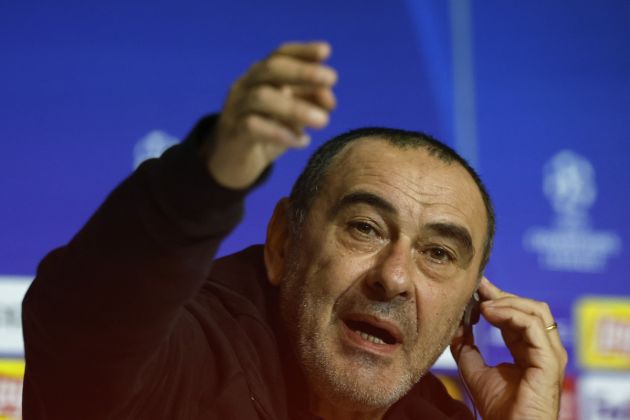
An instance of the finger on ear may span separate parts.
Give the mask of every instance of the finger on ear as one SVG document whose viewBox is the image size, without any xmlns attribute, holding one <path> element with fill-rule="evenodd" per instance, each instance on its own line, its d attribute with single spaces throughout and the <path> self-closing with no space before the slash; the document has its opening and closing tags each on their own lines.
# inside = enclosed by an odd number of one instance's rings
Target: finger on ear
<svg viewBox="0 0 630 420">
<path fill-rule="evenodd" d="M 486 300 L 490 300 L 502 298 L 502 297 L 515 296 L 511 293 L 504 291 L 500 289 L 494 284 L 488 280 L 488 278 L 484 276 L 480 282 L 479 291 L 482 297 Z"/>
<path fill-rule="evenodd" d="M 264 260 L 268 278 L 270 283 L 277 286 L 281 283 L 284 276 L 286 261 L 286 255 L 287 245 L 289 238 L 289 200 L 285 197 L 278 201 L 268 225 L 266 239 L 264 247 Z"/>
<path fill-rule="evenodd" d="M 476 374 L 487 367 L 484 359 L 468 333 L 464 333 L 462 337 L 454 338 L 454 339 L 450 346 L 451 353 L 456 362 L 465 381 L 470 385 L 470 379 Z"/>
</svg>

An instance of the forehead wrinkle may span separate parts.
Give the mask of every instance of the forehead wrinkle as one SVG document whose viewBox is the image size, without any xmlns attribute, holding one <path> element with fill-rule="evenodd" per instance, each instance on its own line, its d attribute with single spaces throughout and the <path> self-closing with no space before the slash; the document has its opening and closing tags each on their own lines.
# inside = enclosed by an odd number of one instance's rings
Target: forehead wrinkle
<svg viewBox="0 0 630 420">
<path fill-rule="evenodd" d="M 370 169 L 369 163 L 354 171 L 349 171 L 341 174 L 342 179 L 345 179 L 347 184 L 360 186 L 361 184 L 369 185 L 371 189 L 376 188 L 388 191 L 395 191 L 418 203 L 425 204 L 422 200 L 422 196 L 431 197 L 442 196 L 451 192 L 453 188 L 443 185 L 423 185 L 423 180 L 431 175 L 425 174 L 411 179 L 393 170 L 388 172 L 385 177 L 381 168 Z M 355 179 L 359 179 L 359 183 L 353 182 Z"/>
<path fill-rule="evenodd" d="M 333 216 L 337 214 L 344 209 L 353 205 L 360 204 L 365 204 L 384 212 L 393 215 L 397 215 L 397 210 L 395 206 L 379 195 L 363 190 L 356 190 L 345 195 L 334 204 L 330 211 L 330 215 Z"/>
<path fill-rule="evenodd" d="M 412 185 L 420 183 L 421 179 L 431 175 L 434 170 L 441 170 L 448 167 L 453 167 L 452 163 L 445 162 L 432 155 L 422 147 L 405 149 L 399 148 L 387 143 L 385 140 L 377 138 L 367 138 L 361 141 L 351 144 L 344 148 L 338 155 L 334 157 L 326 172 L 326 176 L 340 175 L 344 177 L 353 176 L 382 177 L 382 170 L 381 166 L 384 158 L 399 161 L 402 156 L 419 155 L 417 154 L 425 155 L 419 158 L 415 156 L 413 160 L 417 161 L 424 160 L 423 162 L 415 165 L 415 170 L 420 171 L 420 176 L 410 180 L 402 175 L 398 176 Z M 377 153 L 370 152 L 366 147 L 371 144 L 385 146 L 386 150 L 382 150 Z M 394 170 L 388 172 L 388 176 L 393 176 L 397 175 Z M 435 185 L 435 189 L 449 189 L 439 185 Z M 356 162 L 360 159 L 361 165 L 357 167 Z M 347 171 L 346 168 L 351 168 L 355 170 Z M 431 194 L 428 190 L 426 194 Z M 396 169 L 395 164 L 392 168 Z"/>
<path fill-rule="evenodd" d="M 465 218 L 461 208 L 453 200 L 457 198 L 457 192 L 452 186 L 437 184 L 437 180 L 427 185 L 423 180 L 431 175 L 425 173 L 412 180 L 394 171 L 388 172 L 387 177 L 383 177 L 382 169 L 370 167 L 371 161 L 357 169 L 341 173 L 338 179 L 343 180 L 338 184 L 342 189 L 344 185 L 356 188 L 355 192 L 364 192 L 373 197 L 350 197 L 355 193 L 336 190 L 337 192 L 330 191 L 329 201 L 331 208 L 329 215 L 333 215 L 350 203 L 345 201 L 362 202 L 384 210 L 392 215 L 399 215 L 400 210 L 419 222 L 417 211 L 424 213 L 434 206 L 443 206 L 449 208 L 455 213 Z M 409 206 L 402 206 L 393 204 L 402 198 L 416 204 Z M 380 198 L 380 205 L 376 205 L 376 198 Z M 399 198 L 395 199 L 396 194 Z"/>
<path fill-rule="evenodd" d="M 387 197 L 393 191 L 419 205 L 423 212 L 436 205 L 450 209 L 457 218 L 461 218 L 468 224 L 470 216 L 479 216 L 487 223 L 485 211 L 480 215 L 473 215 L 463 209 L 474 207 L 472 203 L 480 202 L 485 209 L 481 195 L 473 180 L 463 167 L 453 162 L 445 162 L 432 155 L 423 148 L 400 149 L 388 144 L 383 139 L 369 138 L 349 145 L 334 158 L 324 176 L 329 206 L 334 204 L 339 196 L 347 192 L 337 189 L 346 185 L 381 190 L 379 195 Z M 399 172 L 396 163 L 402 161 L 408 165 L 410 154 L 414 154 L 413 161 L 415 161 L 413 179 Z M 445 170 L 459 180 L 445 183 L 441 180 Z M 383 177 L 383 162 L 388 162 L 387 176 Z M 484 241 L 485 229 L 480 240 Z M 465 183 L 471 188 L 463 188 Z M 329 187 L 333 185 L 337 186 L 333 190 Z M 375 152 L 371 145 L 377 146 Z M 462 207 L 462 202 L 472 204 L 467 204 Z"/>
<path fill-rule="evenodd" d="M 432 177 L 434 171 L 444 169 L 452 166 L 450 164 L 435 160 L 435 158 L 431 158 L 431 164 L 427 165 L 419 165 L 414 168 L 417 172 L 412 179 L 398 172 L 395 167 L 387 172 L 387 176 L 383 178 L 383 170 L 380 166 L 381 163 L 378 158 L 370 159 L 371 155 L 367 159 L 363 158 L 361 167 L 351 167 L 351 171 L 342 171 L 337 168 L 329 173 L 329 176 L 336 172 L 340 175 L 341 179 L 345 179 L 347 184 L 353 184 L 351 181 L 358 179 L 363 183 L 384 187 L 388 190 L 392 191 L 396 191 L 405 196 L 409 199 L 422 205 L 430 204 L 423 201 L 422 197 L 434 197 L 445 196 L 454 192 L 454 187 L 442 184 L 440 180 L 436 177 Z M 340 159 L 336 164 L 340 167 L 345 167 L 348 156 L 343 156 L 347 159 Z M 370 182 L 371 178 L 376 181 Z M 347 164 L 350 165 L 351 161 Z"/>
<path fill-rule="evenodd" d="M 385 180 L 381 180 L 376 184 L 377 188 L 386 190 L 386 195 L 391 195 L 392 192 L 399 195 L 400 199 L 394 199 L 394 202 L 401 202 L 400 198 L 415 204 L 406 206 L 400 204 L 395 207 L 396 212 L 410 213 L 407 215 L 419 223 L 423 214 L 427 213 L 432 214 L 431 208 L 436 207 L 443 209 L 439 212 L 443 217 L 445 208 L 451 209 L 452 214 L 456 214 L 466 219 L 466 215 L 453 199 L 456 199 L 454 189 L 448 186 L 441 186 L 437 185 L 427 191 L 426 188 L 415 183 L 401 185 L 397 183 L 389 182 L 390 178 Z"/>
</svg>

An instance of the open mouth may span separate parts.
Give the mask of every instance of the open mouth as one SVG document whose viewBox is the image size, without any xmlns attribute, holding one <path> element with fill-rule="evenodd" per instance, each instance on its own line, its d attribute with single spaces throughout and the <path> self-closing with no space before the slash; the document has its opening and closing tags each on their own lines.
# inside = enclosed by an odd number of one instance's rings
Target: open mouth
<svg viewBox="0 0 630 420">
<path fill-rule="evenodd" d="M 347 319 L 344 322 L 349 329 L 359 335 L 363 339 L 377 345 L 392 345 L 397 344 L 401 341 L 397 336 L 396 332 L 384 327 L 380 327 L 369 322 L 361 320 Z"/>
</svg>

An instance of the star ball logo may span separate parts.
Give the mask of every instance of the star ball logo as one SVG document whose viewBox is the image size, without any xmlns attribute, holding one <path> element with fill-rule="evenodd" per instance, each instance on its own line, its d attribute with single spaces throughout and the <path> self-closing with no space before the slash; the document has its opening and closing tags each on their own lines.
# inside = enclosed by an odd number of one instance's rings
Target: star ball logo
<svg viewBox="0 0 630 420">
<path fill-rule="evenodd" d="M 564 150 L 559 152 L 546 163 L 543 170 L 543 190 L 555 213 L 555 218 L 551 227 L 533 227 L 526 232 L 523 239 L 525 249 L 538 254 L 539 264 L 544 270 L 595 273 L 604 271 L 608 258 L 620 254 L 622 243 L 620 237 L 615 232 L 592 229 L 588 211 L 596 203 L 597 191 L 595 180 L 595 171 L 591 163 L 585 158 L 570 150 Z"/>
</svg>

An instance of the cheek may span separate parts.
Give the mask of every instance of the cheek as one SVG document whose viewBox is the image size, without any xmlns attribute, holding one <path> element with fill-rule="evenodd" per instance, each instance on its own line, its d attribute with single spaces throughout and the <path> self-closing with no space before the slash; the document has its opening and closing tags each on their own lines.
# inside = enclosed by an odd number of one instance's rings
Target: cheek
<svg viewBox="0 0 630 420">
<path fill-rule="evenodd" d="M 363 275 L 364 271 L 361 264 L 351 258 L 351 256 L 340 253 L 323 254 L 312 258 L 306 275 L 307 286 L 310 292 L 314 295 L 329 301 L 335 301 L 360 281 Z"/>
<path fill-rule="evenodd" d="M 319 297 L 335 300 L 360 281 L 368 273 L 372 263 L 372 257 L 353 251 L 336 239 L 334 228 L 326 232 L 322 232 L 318 235 L 314 235 L 304 239 L 300 260 L 303 268 L 303 275 L 309 290 Z"/>
<path fill-rule="evenodd" d="M 429 283 L 421 290 L 417 292 L 419 321 L 419 325 L 426 327 L 421 329 L 427 331 L 439 326 L 444 329 L 449 329 L 454 328 L 459 324 L 463 311 L 468 299 L 465 295 L 453 293 L 453 288 L 438 284 Z"/>
</svg>

